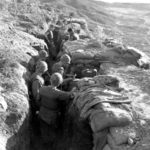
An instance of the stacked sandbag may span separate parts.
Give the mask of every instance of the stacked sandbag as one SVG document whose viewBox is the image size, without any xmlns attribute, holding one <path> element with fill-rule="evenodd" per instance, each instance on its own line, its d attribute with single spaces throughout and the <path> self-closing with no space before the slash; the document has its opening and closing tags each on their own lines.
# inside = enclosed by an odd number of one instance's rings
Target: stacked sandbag
<svg viewBox="0 0 150 150">
<path fill-rule="evenodd" d="M 98 41 L 90 40 L 80 40 L 82 39 L 74 41 L 69 41 L 65 43 L 63 47 L 64 51 L 63 53 L 65 53 L 69 54 L 72 58 L 72 63 L 75 64 L 88 64 L 94 61 L 94 62 L 96 61 L 95 56 L 100 55 L 100 54 L 102 50 L 101 45 Z"/>
<path fill-rule="evenodd" d="M 102 51 L 102 49 L 100 52 L 101 46 L 101 45 L 98 41 L 94 40 L 85 40 L 79 39 L 81 40 L 69 41 L 65 43 L 64 44 L 64 52 L 70 54 L 75 61 L 77 58 L 79 59 L 87 59 L 87 55 L 90 55 L 87 53 L 93 54 L 92 56 L 88 56 L 88 58 L 93 59 L 93 55 L 94 56 Z M 80 54 L 80 50 L 81 52 L 81 56 L 79 55 L 80 57 L 78 58 L 77 56 L 76 58 L 76 53 Z M 85 53 L 83 57 L 82 58 L 83 53 Z"/>
<path fill-rule="evenodd" d="M 136 53 L 135 52 L 135 56 L 132 52 L 133 51 L 128 50 L 127 48 L 119 46 L 111 48 L 106 48 L 105 51 L 104 50 L 101 54 L 97 55 L 96 54 L 96 59 L 99 60 L 104 60 L 111 61 L 109 62 L 119 65 L 117 66 L 124 65 L 122 66 L 133 65 L 138 66 L 138 63 L 137 62 L 140 57 L 140 54 Z"/>
<path fill-rule="evenodd" d="M 101 46 L 99 42 L 92 40 L 78 40 L 76 41 L 69 41 L 64 44 L 64 53 L 66 53 L 70 55 L 72 59 L 72 67 L 74 71 L 73 72 L 78 75 L 77 76 L 81 78 L 82 77 L 94 76 L 96 74 L 91 70 L 95 69 L 99 70 L 99 65 L 100 67 L 99 61 L 95 60 L 95 56 L 99 54 L 97 53 L 100 53 Z M 92 73 L 86 73 L 88 74 L 87 76 L 85 72 L 87 72 L 86 69 L 88 69 L 90 70 L 88 71 Z M 81 72 L 83 71 L 84 73 Z"/>
<path fill-rule="evenodd" d="M 148 69 L 150 60 L 149 57 L 144 54 L 144 53 L 137 49 L 132 47 L 126 46 L 119 44 L 114 45 L 116 46 L 110 47 L 106 46 L 100 43 L 99 41 L 91 39 L 92 40 L 85 40 L 69 41 L 64 44 L 64 53 L 68 53 L 72 58 L 72 63 L 77 64 L 93 64 L 97 66 L 98 66 L 98 64 L 102 65 L 106 63 L 116 64 L 118 66 L 123 66 L 132 65 L 143 68 Z"/>
<path fill-rule="evenodd" d="M 97 76 L 93 78 L 84 78 L 79 80 L 78 83 L 78 88 L 79 90 L 75 97 L 74 102 L 79 110 L 80 112 L 80 116 L 81 118 L 85 118 L 89 117 L 94 120 L 96 119 L 92 117 L 95 115 L 97 115 L 97 113 L 99 113 L 99 109 L 98 112 L 96 111 L 90 108 L 92 108 L 98 104 L 102 107 L 100 111 L 100 112 L 104 114 L 102 116 L 106 115 L 105 117 L 107 117 L 107 114 L 104 113 L 106 112 L 110 112 L 108 115 L 111 114 L 119 118 L 116 119 L 129 115 L 128 114 L 126 111 L 116 107 L 116 106 L 114 107 L 113 105 L 109 105 L 106 107 L 104 107 L 103 103 L 111 103 L 116 104 L 125 103 L 129 103 L 131 102 L 128 97 L 124 93 L 120 93 L 109 88 L 108 88 L 107 84 L 112 82 L 112 83 L 117 79 L 110 76 Z M 102 128 L 103 129 L 105 128 L 105 124 Z M 132 117 L 129 117 L 129 121 L 131 118 Z M 100 129 L 97 130 L 101 130 L 101 127 Z M 108 123 L 108 125 L 107 128 L 109 125 Z"/>
<path fill-rule="evenodd" d="M 132 65 L 146 69 L 148 69 L 149 68 L 150 58 L 145 54 L 141 51 L 133 47 L 128 46 L 118 45 L 119 46 L 115 46 L 112 48 L 105 49 L 105 51 L 101 53 L 103 54 L 97 55 L 97 57 L 96 58 L 101 60 L 101 58 L 104 58 L 115 64 L 122 65 L 120 66 Z"/>
<path fill-rule="evenodd" d="M 64 49 L 66 53 L 71 54 L 72 52 L 77 50 L 80 49 L 84 48 L 87 44 L 87 41 L 85 40 L 83 40 L 79 39 L 81 40 L 69 41 L 65 42 L 63 46 L 63 50 Z"/>
<path fill-rule="evenodd" d="M 112 90 L 114 86 L 115 87 L 118 88 L 118 81 L 115 77 L 109 76 L 102 76 L 98 75 L 100 76 L 96 76 L 93 78 L 84 78 L 79 80 L 78 83 L 78 91 L 75 98 L 73 103 L 74 103 L 77 108 L 79 112 L 81 120 L 82 119 L 86 119 L 88 118 L 93 134 L 93 150 L 103 150 L 104 146 L 105 146 L 108 139 L 108 129 L 111 127 L 122 126 L 126 126 L 130 124 L 132 120 L 132 116 L 130 110 L 131 109 L 124 109 L 127 107 L 122 107 L 119 105 L 125 105 L 130 106 L 131 101 L 129 99 L 125 94 L 117 92 L 116 90 Z M 107 148 L 109 150 L 109 144 L 105 149 Z M 111 84 L 113 85 L 111 88 Z M 107 87 L 109 86 L 110 88 Z"/>
</svg>

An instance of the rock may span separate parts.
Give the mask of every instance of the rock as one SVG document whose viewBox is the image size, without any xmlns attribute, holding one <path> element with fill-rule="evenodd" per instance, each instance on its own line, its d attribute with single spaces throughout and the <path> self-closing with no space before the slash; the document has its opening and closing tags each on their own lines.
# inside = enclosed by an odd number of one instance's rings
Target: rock
<svg viewBox="0 0 150 150">
<path fill-rule="evenodd" d="M 97 132 L 107 128 L 109 127 L 120 126 L 125 126 L 131 123 L 132 119 L 132 118 L 128 112 L 117 108 L 109 107 L 111 108 L 105 108 L 103 112 L 103 110 L 101 110 L 98 112 L 96 113 L 95 111 L 92 115 L 91 113 L 90 120 L 90 124 L 93 132 Z"/>
<path fill-rule="evenodd" d="M 128 147 L 125 145 L 118 145 L 120 146 L 116 145 L 116 144 L 113 138 L 109 133 L 107 136 L 107 140 L 108 144 L 111 149 L 112 150 L 128 150 Z"/>
<path fill-rule="evenodd" d="M 116 144 L 117 145 L 126 144 L 132 140 L 128 140 L 130 139 L 136 139 L 137 136 L 138 138 L 138 134 L 135 128 L 133 127 L 135 126 L 128 125 L 130 126 L 120 127 L 114 127 L 110 128 L 110 133 L 114 140 Z"/>
<path fill-rule="evenodd" d="M 3 112 L 5 112 L 7 110 L 7 106 L 8 107 L 6 102 L 2 96 L 0 96 L 0 113 Z"/>
<path fill-rule="evenodd" d="M 128 138 L 128 145 L 132 146 L 134 144 L 134 140 L 132 138 Z"/>
</svg>

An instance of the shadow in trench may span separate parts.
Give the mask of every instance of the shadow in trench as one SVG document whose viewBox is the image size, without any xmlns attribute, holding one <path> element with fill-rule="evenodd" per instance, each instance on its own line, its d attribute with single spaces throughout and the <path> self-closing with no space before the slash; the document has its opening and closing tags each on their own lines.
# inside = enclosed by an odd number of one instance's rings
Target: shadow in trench
<svg viewBox="0 0 150 150">
<path fill-rule="evenodd" d="M 63 117 L 63 118 L 60 119 L 59 125 L 57 129 L 56 135 L 56 139 L 54 143 L 54 149 L 53 149 L 49 146 L 43 145 L 40 133 L 36 132 L 32 132 L 31 139 L 31 141 L 30 150 L 92 150 L 93 144 L 93 140 L 92 133 L 88 120 L 79 120 L 78 112 L 74 109 L 72 109 L 71 115 L 70 112 L 66 111 Z"/>
<path fill-rule="evenodd" d="M 9 150 L 29 150 L 30 144 L 30 128 L 29 121 L 29 117 L 27 114 L 26 118 L 22 124 L 22 125 L 17 133 L 15 133 L 12 137 L 8 139 L 6 146 L 6 149 Z M 12 120 L 12 116 L 10 116 L 10 117 L 6 119 L 6 122 L 11 124 L 12 125 L 16 124 L 15 123 L 13 124 Z"/>
</svg>

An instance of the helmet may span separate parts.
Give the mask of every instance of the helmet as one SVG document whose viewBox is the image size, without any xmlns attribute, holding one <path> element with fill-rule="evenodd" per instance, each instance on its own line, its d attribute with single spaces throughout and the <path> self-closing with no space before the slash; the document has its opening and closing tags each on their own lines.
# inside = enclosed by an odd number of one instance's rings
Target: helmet
<svg viewBox="0 0 150 150">
<path fill-rule="evenodd" d="M 62 85 L 63 79 L 63 78 L 61 74 L 59 73 L 56 73 L 52 74 L 52 75 L 50 79 L 52 85 L 58 87 L 61 83 Z"/>
<path fill-rule="evenodd" d="M 48 55 L 47 51 L 43 50 L 42 50 L 40 51 L 39 52 L 39 56 L 40 58 L 44 58 L 48 57 Z"/>
<path fill-rule="evenodd" d="M 64 63 L 65 64 L 70 64 L 71 63 L 71 59 L 69 55 L 67 54 L 65 54 L 61 56 L 60 61 Z"/>
<path fill-rule="evenodd" d="M 46 62 L 42 61 L 38 61 L 36 65 L 36 70 L 37 72 L 42 73 L 46 72 L 48 70 L 48 66 Z"/>
<path fill-rule="evenodd" d="M 58 68 L 57 72 L 61 74 L 62 76 L 64 73 L 64 69 L 65 68 L 62 67 Z"/>
</svg>

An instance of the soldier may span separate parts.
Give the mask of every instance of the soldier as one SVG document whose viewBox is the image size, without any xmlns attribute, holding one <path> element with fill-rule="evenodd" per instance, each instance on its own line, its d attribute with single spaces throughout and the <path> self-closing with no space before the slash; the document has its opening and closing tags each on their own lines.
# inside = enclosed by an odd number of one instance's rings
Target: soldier
<svg viewBox="0 0 150 150">
<path fill-rule="evenodd" d="M 44 78 L 43 80 L 42 76 L 48 69 L 47 63 L 43 61 L 39 61 L 36 66 L 36 70 L 35 72 L 31 77 L 31 93 L 33 98 L 34 104 L 33 104 L 35 108 L 39 107 L 40 99 L 39 93 L 39 89 L 44 85 Z"/>
<path fill-rule="evenodd" d="M 41 131 L 42 138 L 44 143 L 43 143 L 46 147 L 46 145 L 52 148 L 53 148 L 56 137 L 56 130 L 58 126 L 58 123 L 57 123 L 60 113 L 61 107 L 59 106 L 61 101 L 69 102 L 72 96 L 72 93 L 70 92 L 66 92 L 62 91 L 57 88 L 63 81 L 62 75 L 59 73 L 53 73 L 50 80 L 51 84 L 52 85 L 43 87 L 40 89 L 41 103 L 39 114 L 40 119 Z"/>
<path fill-rule="evenodd" d="M 76 75 L 70 74 L 69 71 L 69 66 L 71 62 L 71 59 L 69 55 L 67 54 L 65 54 L 61 56 L 60 61 L 54 64 L 52 68 L 52 73 L 58 72 L 62 74 L 64 79 L 62 84 L 61 87 L 65 90 L 67 90 L 67 88 L 70 82 L 74 80 Z"/>
<path fill-rule="evenodd" d="M 64 30 L 62 26 L 61 24 L 61 27 L 58 23 L 55 27 L 54 31 L 53 29 L 54 38 L 54 42 L 56 49 L 57 56 L 60 51 L 60 47 L 63 39 L 64 34 Z"/>
<path fill-rule="evenodd" d="M 63 54 L 64 48 L 63 50 L 64 43 L 68 41 L 70 37 L 69 34 L 65 34 L 62 39 L 59 49 L 59 52 L 57 56 L 57 59 L 61 57 L 60 56 Z"/>
<path fill-rule="evenodd" d="M 39 61 L 36 66 L 36 71 L 31 77 L 29 89 L 31 95 L 30 96 L 31 112 L 32 116 L 31 121 L 32 126 L 33 124 L 33 132 L 34 130 L 35 134 L 39 134 L 39 128 L 38 124 L 39 124 L 37 112 L 39 111 L 40 99 L 39 91 L 40 89 L 44 84 L 44 79 L 42 78 L 42 74 L 47 71 L 48 68 L 46 62 L 42 61 Z"/>
<path fill-rule="evenodd" d="M 39 55 L 35 56 L 33 56 L 30 60 L 28 64 L 28 68 L 31 73 L 31 74 L 35 72 L 36 66 L 38 61 L 46 61 L 47 57 L 48 57 L 48 53 L 44 50 L 40 50 L 42 51 L 39 51 Z"/>
<path fill-rule="evenodd" d="M 71 59 L 69 55 L 67 54 L 65 54 L 61 56 L 60 61 L 54 64 L 52 68 L 52 73 L 58 72 L 62 66 L 64 69 L 64 73 L 67 73 L 69 65 L 70 65 L 71 61 Z"/>
<path fill-rule="evenodd" d="M 55 28 L 55 27 L 52 23 L 49 27 L 48 31 L 45 33 L 45 41 L 48 47 L 49 51 L 49 55 L 50 59 L 54 59 L 55 60 L 57 56 L 57 53 L 55 41 L 57 38 L 54 31 Z"/>
</svg>

